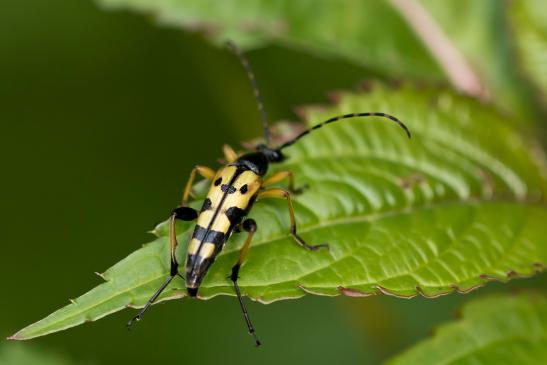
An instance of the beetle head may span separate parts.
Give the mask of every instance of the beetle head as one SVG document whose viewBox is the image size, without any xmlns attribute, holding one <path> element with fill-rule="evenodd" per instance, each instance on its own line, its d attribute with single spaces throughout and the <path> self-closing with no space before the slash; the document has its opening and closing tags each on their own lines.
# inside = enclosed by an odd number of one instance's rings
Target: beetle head
<svg viewBox="0 0 547 365">
<path fill-rule="evenodd" d="M 261 153 L 265 155 L 269 162 L 276 163 L 284 161 L 287 157 L 282 153 L 280 149 L 276 148 L 271 148 L 264 144 L 260 144 L 256 146 L 256 151 Z"/>
</svg>

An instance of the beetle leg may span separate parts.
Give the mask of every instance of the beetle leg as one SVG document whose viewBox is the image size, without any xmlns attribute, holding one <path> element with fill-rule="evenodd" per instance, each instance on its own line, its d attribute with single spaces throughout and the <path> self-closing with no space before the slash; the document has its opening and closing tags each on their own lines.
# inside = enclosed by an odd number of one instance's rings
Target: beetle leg
<svg viewBox="0 0 547 365">
<path fill-rule="evenodd" d="M 238 157 L 237 153 L 234 151 L 232 147 L 227 144 L 226 143 L 223 147 L 223 152 L 227 163 L 232 163 L 236 161 Z"/>
<path fill-rule="evenodd" d="M 244 317 L 246 323 L 248 328 L 248 332 L 254 337 L 257 346 L 260 346 L 261 344 L 256 335 L 255 330 L 250 319 L 248 312 L 242 298 L 241 293 L 239 287 L 237 283 L 239 270 L 247 255 L 251 241 L 257 228 L 256 222 L 252 219 L 246 219 L 242 224 L 242 229 L 249 233 L 240 251 L 239 259 L 238 259 L 237 263 L 233 266 L 230 278 L 233 283 L 235 291 L 243 313 Z"/>
<path fill-rule="evenodd" d="M 295 217 L 291 197 L 289 192 L 283 189 L 279 188 L 272 188 L 263 191 L 258 194 L 257 199 L 258 200 L 262 198 L 275 198 L 286 199 L 288 204 L 289 213 L 290 221 L 290 233 L 292 237 L 297 243 L 303 247 L 308 250 L 316 250 L 322 247 L 328 247 L 328 244 L 311 245 L 306 243 L 297 233 Z"/>
<path fill-rule="evenodd" d="M 196 165 L 192 171 L 185 187 L 182 198 L 181 206 L 187 206 L 188 199 L 197 173 L 206 179 L 212 180 L 216 176 L 216 172 L 210 168 L 204 166 Z"/>
<path fill-rule="evenodd" d="M 288 179 L 288 189 L 290 193 L 298 194 L 302 193 L 307 186 L 305 186 L 295 189 L 294 184 L 294 175 L 292 171 L 286 170 L 284 171 L 280 171 L 275 173 L 267 178 L 263 181 L 262 186 L 263 187 L 269 186 L 283 180 L 284 179 Z"/>
<path fill-rule="evenodd" d="M 176 259 L 175 253 L 178 243 L 176 237 L 175 223 L 177 219 L 188 221 L 192 221 L 196 219 L 198 215 L 197 211 L 195 209 L 187 207 L 180 207 L 175 209 L 170 217 L 169 224 L 170 257 L 170 273 L 157 291 L 152 296 L 138 314 L 126 324 L 129 329 L 135 321 L 139 321 L 151 305 L 156 301 L 159 296 L 173 279 L 177 275 L 184 279 L 178 272 L 178 263 Z"/>
</svg>

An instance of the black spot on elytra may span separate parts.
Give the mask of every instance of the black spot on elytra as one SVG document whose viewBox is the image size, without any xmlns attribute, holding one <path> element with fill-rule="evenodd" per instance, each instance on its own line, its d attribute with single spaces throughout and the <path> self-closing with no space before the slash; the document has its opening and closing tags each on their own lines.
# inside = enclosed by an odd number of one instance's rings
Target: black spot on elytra
<svg viewBox="0 0 547 365">
<path fill-rule="evenodd" d="M 201 212 L 211 209 L 212 203 L 210 199 L 208 198 L 207 197 L 204 201 L 203 206 L 202 204 Z"/>
<path fill-rule="evenodd" d="M 217 186 L 221 184 L 222 180 L 222 179 L 220 176 L 216 181 L 215 179 L 214 185 Z"/>
<path fill-rule="evenodd" d="M 209 242 L 214 244 L 219 245 L 223 244 L 225 240 L 225 233 L 219 231 L 209 230 L 196 224 L 193 234 L 192 238 L 194 238 L 202 242 Z"/>
<path fill-rule="evenodd" d="M 241 194 L 243 194 L 247 193 L 248 189 L 248 188 L 247 184 L 243 184 L 245 185 L 241 186 L 240 190 Z"/>
<path fill-rule="evenodd" d="M 232 226 L 236 225 L 240 223 L 245 214 L 245 210 L 242 209 L 238 207 L 229 207 L 231 208 L 227 209 L 225 213 L 230 222 Z"/>
<path fill-rule="evenodd" d="M 234 186 L 226 184 L 222 184 L 221 188 L 222 192 L 226 193 L 231 194 L 235 193 L 236 189 Z"/>
</svg>

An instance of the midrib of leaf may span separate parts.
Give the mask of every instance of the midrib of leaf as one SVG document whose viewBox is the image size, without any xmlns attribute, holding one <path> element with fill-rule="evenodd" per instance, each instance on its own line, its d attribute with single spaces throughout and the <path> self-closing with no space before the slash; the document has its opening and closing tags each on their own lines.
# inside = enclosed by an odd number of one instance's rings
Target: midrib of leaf
<svg viewBox="0 0 547 365">
<path fill-rule="evenodd" d="M 324 219 L 320 222 L 299 228 L 299 233 L 304 233 L 313 231 L 319 228 L 332 227 L 338 225 L 344 225 L 367 222 L 368 223 L 379 221 L 386 218 L 409 214 L 418 211 L 434 210 L 442 207 L 453 206 L 475 206 L 483 204 L 510 203 L 515 203 L 510 201 L 480 200 L 476 200 L 465 202 L 455 200 L 441 202 L 415 207 L 406 207 L 402 209 L 378 213 L 355 215 L 348 217 L 337 217 L 329 219 Z M 271 285 L 297 281 L 309 275 L 326 268 L 334 264 L 330 261 L 327 265 L 317 267 L 312 270 L 290 280 L 254 283 L 247 280 L 243 287 Z M 253 247 L 257 247 L 268 244 L 287 239 L 287 234 L 281 234 L 253 242 Z M 439 259 L 445 253 L 458 243 L 454 242 L 438 254 L 433 260 L 423 263 L 419 266 L 412 269 L 411 271 L 415 271 Z M 228 246 L 218 256 L 228 255 L 239 251 L 238 247 Z M 404 275 L 397 276 L 385 277 L 380 277 L 373 281 L 369 282 L 361 282 L 357 284 L 370 284 L 396 278 Z M 508 255 L 515 243 L 518 236 L 522 230 L 521 229 L 514 235 L 511 248 L 503 250 L 505 255 Z M 351 252 L 334 260 L 340 261 L 350 256 L 355 252 Z M 213 285 L 207 287 L 211 288 L 229 286 L 228 281 L 225 285 Z M 164 277 L 164 274 L 154 278 L 154 280 Z M 187 234 L 179 236 L 179 240 L 183 239 Z M 454 280 L 461 280 L 461 277 L 456 276 Z M 389 254 L 389 250 L 383 253 L 384 255 Z M 475 278 L 472 276 L 463 279 L 470 279 Z M 539 206 L 536 204 L 530 204 L 533 206 Z M 405 271 L 404 276 L 409 273 Z M 151 282 L 147 280 L 144 284 Z M 490 266 L 495 268 L 495 264 Z M 391 248 L 396 250 L 396 247 Z M 438 286 L 443 288 L 443 285 Z"/>
</svg>

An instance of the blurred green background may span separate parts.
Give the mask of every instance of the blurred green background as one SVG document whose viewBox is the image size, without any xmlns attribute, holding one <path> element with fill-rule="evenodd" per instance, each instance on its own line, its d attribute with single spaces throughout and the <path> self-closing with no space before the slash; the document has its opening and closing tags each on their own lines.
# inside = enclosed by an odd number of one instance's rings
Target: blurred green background
<svg viewBox="0 0 547 365">
<path fill-rule="evenodd" d="M 195 163 L 215 166 L 223 142 L 234 145 L 261 134 L 258 113 L 245 75 L 233 54 L 210 45 L 199 35 L 157 26 L 146 17 L 124 12 L 103 12 L 89 1 L 21 0 L 2 3 L 0 14 L 0 129 L 2 253 L 0 267 L 2 290 L 0 334 L 5 337 L 33 321 L 38 320 L 100 282 L 93 272 L 104 270 L 153 237 L 146 232 L 166 217 L 177 203 L 188 174 Z M 124 326 L 133 311 L 122 311 L 97 322 L 20 344 L 0 342 L 0 364 L 220 363 L 255 364 L 302 363 L 331 364 L 377 363 L 427 335 L 434 325 L 452 318 L 456 308 L 465 300 L 503 287 L 492 283 L 488 288 L 468 295 L 452 295 L 433 300 L 422 299 L 405 300 L 388 297 L 352 298 L 307 297 L 296 301 L 281 301 L 267 306 L 249 302 L 249 309 L 264 345 L 261 349 L 253 348 L 235 298 L 219 297 L 209 301 L 174 301 L 155 307 L 130 333 Z M 294 106 L 325 101 L 329 90 L 357 88 L 364 79 L 386 77 L 370 70 L 341 61 L 317 58 L 303 52 L 273 46 L 248 53 L 262 90 L 270 120 L 295 119 Z M 542 277 L 509 285 L 514 288 L 546 284 Z"/>
</svg>

